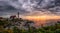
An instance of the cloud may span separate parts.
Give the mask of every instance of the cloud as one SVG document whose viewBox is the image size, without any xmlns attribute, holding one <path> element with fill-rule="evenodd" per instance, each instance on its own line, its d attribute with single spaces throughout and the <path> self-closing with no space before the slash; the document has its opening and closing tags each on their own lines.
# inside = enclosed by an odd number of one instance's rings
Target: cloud
<svg viewBox="0 0 60 33">
<path fill-rule="evenodd" d="M 3 13 L 2 16 L 4 14 L 5 15 L 6 14 L 7 16 L 7 12 L 8 13 L 12 14 L 13 13 L 20 12 L 20 15 L 42 15 L 46 14 L 47 16 L 47 14 L 51 15 L 55 14 L 53 15 L 59 15 L 60 13 L 57 12 L 60 12 L 60 7 L 59 3 L 60 5 L 60 0 L 0 0 L 0 14 L 2 12 Z M 5 12 L 6 12 L 6 13 L 5 13 Z"/>
</svg>

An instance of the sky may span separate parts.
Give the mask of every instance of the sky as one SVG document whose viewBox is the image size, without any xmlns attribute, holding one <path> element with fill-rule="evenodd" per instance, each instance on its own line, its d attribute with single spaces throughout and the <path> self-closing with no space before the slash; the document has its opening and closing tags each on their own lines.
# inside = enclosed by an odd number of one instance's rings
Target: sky
<svg viewBox="0 0 60 33">
<path fill-rule="evenodd" d="M 30 18 L 37 18 L 41 17 L 44 18 L 42 17 L 47 18 L 45 17 L 50 18 L 52 17 L 59 18 L 60 16 L 60 0 L 0 0 L 0 16 L 7 17 L 9 17 L 11 15 L 16 15 L 18 11 L 19 13 L 20 11 L 20 16 L 23 18 L 27 17 Z M 56 16 L 57 17 L 55 17 L 55 16 Z"/>
</svg>

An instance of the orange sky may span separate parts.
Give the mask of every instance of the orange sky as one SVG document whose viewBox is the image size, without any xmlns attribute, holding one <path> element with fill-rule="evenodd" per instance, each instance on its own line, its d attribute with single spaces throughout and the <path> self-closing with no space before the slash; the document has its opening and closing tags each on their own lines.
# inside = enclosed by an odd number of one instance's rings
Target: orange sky
<svg viewBox="0 0 60 33">
<path fill-rule="evenodd" d="M 35 25 L 45 24 L 46 22 L 46 20 L 50 20 L 51 19 L 55 20 L 60 19 L 60 16 L 52 15 L 44 15 L 40 16 L 26 16 L 25 19 L 31 20 L 35 22 L 37 24 Z"/>
<path fill-rule="evenodd" d="M 60 19 L 60 16 L 52 15 L 43 15 L 41 16 L 26 16 L 25 19 L 34 20 L 44 20 L 55 19 Z"/>
</svg>

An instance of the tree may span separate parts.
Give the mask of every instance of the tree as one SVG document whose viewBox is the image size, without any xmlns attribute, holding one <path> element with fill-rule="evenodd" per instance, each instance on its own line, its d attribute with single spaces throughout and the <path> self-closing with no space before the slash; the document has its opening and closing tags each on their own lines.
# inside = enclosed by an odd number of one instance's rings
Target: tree
<svg viewBox="0 0 60 33">
<path fill-rule="evenodd" d="M 54 32 L 56 33 L 60 33 L 60 29 L 58 29 Z"/>
<path fill-rule="evenodd" d="M 21 30 L 16 27 L 13 28 L 13 33 L 21 33 Z"/>
</svg>

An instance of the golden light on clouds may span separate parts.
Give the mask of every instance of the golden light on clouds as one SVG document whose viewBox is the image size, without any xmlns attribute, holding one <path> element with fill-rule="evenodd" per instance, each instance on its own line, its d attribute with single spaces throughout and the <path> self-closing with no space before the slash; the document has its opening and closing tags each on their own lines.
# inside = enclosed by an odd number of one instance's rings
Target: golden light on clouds
<svg viewBox="0 0 60 33">
<path fill-rule="evenodd" d="M 60 19 L 60 16 L 52 15 L 43 15 L 41 16 L 27 16 L 24 18 L 31 20 L 44 20 L 55 19 Z"/>
<path fill-rule="evenodd" d="M 42 15 L 40 16 L 25 16 L 24 19 L 26 19 L 34 21 L 37 26 L 40 26 L 41 24 L 45 24 L 50 21 L 51 23 L 52 20 L 56 22 L 56 21 L 60 19 L 60 16 L 54 15 Z"/>
</svg>

